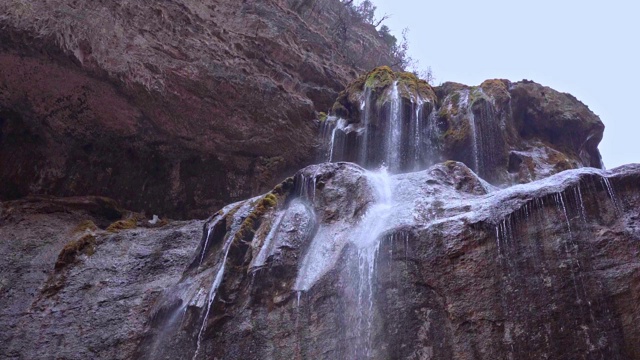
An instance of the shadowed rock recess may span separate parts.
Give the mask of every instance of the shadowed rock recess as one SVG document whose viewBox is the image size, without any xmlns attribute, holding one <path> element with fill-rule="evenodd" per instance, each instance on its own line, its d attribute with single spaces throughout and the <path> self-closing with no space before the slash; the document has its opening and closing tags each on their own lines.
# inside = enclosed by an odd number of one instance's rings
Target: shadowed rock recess
<svg viewBox="0 0 640 360">
<path fill-rule="evenodd" d="M 529 81 L 488 80 L 474 87 L 449 82 L 435 88 L 411 74 L 380 67 L 359 77 L 305 46 L 336 50 L 322 34 L 330 28 L 309 24 L 318 8 L 305 1 L 217 2 L 209 6 L 187 1 L 170 1 L 138 6 L 133 1 L 109 5 L 47 0 L 2 4 L 0 59 L 0 171 L 3 186 L 0 216 L 0 359 L 640 359 L 640 163 L 605 171 L 597 148 L 605 127 L 596 115 L 575 98 Z M 221 209 L 205 220 L 173 221 L 123 209 L 112 199 L 89 195 L 101 189 L 138 211 L 160 209 L 187 217 L 206 209 Z M 308 164 L 261 196 L 250 197 L 293 168 Z M 327 116 L 312 122 L 318 107 L 331 109 Z M 336 13 L 323 7 L 321 24 Z M 206 72 L 202 60 L 217 59 Z M 219 207 L 222 200 L 249 198 Z M 47 21 L 42 15 L 61 17 L 64 21 Z M 41 194 L 84 196 L 60 198 Z"/>
<path fill-rule="evenodd" d="M 0 200 L 13 200 L 32 194 L 61 196 L 96 195 L 112 197 L 128 208 L 180 218 L 207 217 L 211 209 L 264 192 L 314 159 L 316 142 L 316 111 L 327 111 L 340 91 L 363 70 L 391 62 L 390 51 L 373 26 L 361 22 L 339 23 L 345 6 L 338 0 L 298 1 L 226 0 L 204 1 L 188 0 L 103 2 L 62 0 L 0 1 L 0 192 Z M 335 31 L 344 24 L 344 34 Z"/>
</svg>

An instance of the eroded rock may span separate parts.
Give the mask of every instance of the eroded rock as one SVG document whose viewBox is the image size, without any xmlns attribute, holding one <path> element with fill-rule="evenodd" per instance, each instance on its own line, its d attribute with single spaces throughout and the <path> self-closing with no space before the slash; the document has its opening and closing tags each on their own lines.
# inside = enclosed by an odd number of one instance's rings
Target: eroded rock
<svg viewBox="0 0 640 360">
<path fill-rule="evenodd" d="M 569 169 L 588 166 L 598 168 L 603 168 L 597 146 L 602 138 L 604 126 L 598 117 L 574 97 L 529 81 L 487 80 L 480 85 L 472 87 L 455 83 L 447 83 L 435 88 L 407 73 L 397 73 L 388 68 L 377 68 L 353 82 L 340 94 L 326 123 L 324 132 L 328 159 L 332 161 L 354 161 L 371 170 L 383 164 L 395 173 L 424 169 L 433 164 L 448 160 L 461 161 L 484 179 L 496 185 L 530 182 Z"/>
</svg>

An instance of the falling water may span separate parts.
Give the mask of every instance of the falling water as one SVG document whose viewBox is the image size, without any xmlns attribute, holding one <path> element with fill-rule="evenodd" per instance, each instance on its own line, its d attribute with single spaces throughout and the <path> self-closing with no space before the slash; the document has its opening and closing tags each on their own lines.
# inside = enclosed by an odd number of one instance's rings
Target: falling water
<svg viewBox="0 0 640 360">
<path fill-rule="evenodd" d="M 366 172 L 367 181 L 373 189 L 376 198 L 374 203 L 364 215 L 358 228 L 351 240 L 356 249 L 358 270 L 357 275 L 357 316 L 356 340 L 354 349 L 356 358 L 364 357 L 370 359 L 372 348 L 372 333 L 374 314 L 374 285 L 376 260 L 379 249 L 381 235 L 386 229 L 388 220 L 392 207 L 391 179 L 386 169 L 382 168 L 379 172 Z"/>
<path fill-rule="evenodd" d="M 252 263 L 252 268 L 262 267 L 266 262 L 268 256 L 272 249 L 271 245 L 272 245 L 275 234 L 278 232 L 281 223 L 286 213 L 285 211 L 279 211 L 272 222 L 271 228 L 269 232 L 265 238 L 259 252 L 255 258 Z"/>
<path fill-rule="evenodd" d="M 228 254 L 234 239 L 241 227 L 243 221 L 246 216 L 247 212 L 255 202 L 256 198 L 246 201 L 236 212 L 231 229 L 228 233 L 223 246 L 223 256 L 219 263 L 219 267 L 207 295 L 206 310 L 197 337 L 196 349 L 192 359 L 195 360 L 198 356 L 201 345 L 202 336 L 206 327 L 207 320 L 209 316 L 218 289 L 223 280 Z"/>
<path fill-rule="evenodd" d="M 366 168 L 368 166 L 369 154 L 369 137 L 374 135 L 370 133 L 370 124 L 373 101 L 372 100 L 372 92 L 370 87 L 365 87 L 365 89 L 361 103 L 360 111 L 361 115 L 361 121 L 360 121 L 363 126 L 361 136 L 359 160 L 358 163 Z"/>
<path fill-rule="evenodd" d="M 581 217 L 583 221 L 586 225 L 587 222 L 586 217 L 586 212 L 582 195 L 580 184 L 579 184 L 575 186 L 574 191 L 574 196 L 577 200 L 579 203 L 579 208 L 581 212 Z"/>
<path fill-rule="evenodd" d="M 335 126 L 333 128 L 331 132 L 330 144 L 329 157 L 329 162 L 333 162 L 334 160 L 334 150 L 336 146 L 337 146 L 342 149 L 344 148 L 344 144 L 337 144 L 336 141 L 337 132 L 338 130 L 343 131 L 347 124 L 346 125 L 346 120 L 340 118 L 336 120 Z"/>
<path fill-rule="evenodd" d="M 412 113 L 411 125 L 412 127 L 411 131 L 412 137 L 412 145 L 408 152 L 409 154 L 413 151 L 413 166 L 407 167 L 414 171 L 418 171 L 424 166 L 425 162 L 424 160 L 425 154 L 424 155 L 423 134 L 425 125 L 423 119 L 423 106 L 425 102 L 418 94 L 414 104 L 414 110 Z"/>
<path fill-rule="evenodd" d="M 220 266 L 217 272 L 208 294 L 206 311 L 198 334 L 196 348 L 194 355 L 192 359 L 195 360 L 198 356 L 201 344 L 202 335 L 206 326 L 207 320 L 213 303 L 218 289 L 222 281 L 224 274 L 227 257 L 233 241 L 233 237 L 229 236 L 226 241 L 224 245 L 224 255 L 220 264 Z"/>
<path fill-rule="evenodd" d="M 419 165 L 422 145 L 421 146 L 422 139 L 421 134 L 423 126 L 422 123 L 422 110 L 423 100 L 418 96 L 414 113 L 414 121 L 412 122 L 414 125 L 413 134 L 414 162 L 414 170 L 416 170 Z"/>
<path fill-rule="evenodd" d="M 402 165 L 402 134 L 403 122 L 401 100 L 398 89 L 398 83 L 394 81 L 389 97 L 390 104 L 388 118 L 388 126 L 386 130 L 387 138 L 385 153 L 386 166 L 394 173 L 400 169 Z"/>
<path fill-rule="evenodd" d="M 616 213 L 619 213 L 621 210 L 621 208 L 613 187 L 609 179 L 605 176 L 604 175 L 601 179 L 605 185 L 607 191 L 613 203 Z"/>
<path fill-rule="evenodd" d="M 216 214 L 215 221 L 209 223 L 208 225 L 207 234 L 204 245 L 201 250 L 201 254 L 198 266 L 202 265 L 203 260 L 206 253 L 208 244 L 213 230 L 220 220 L 224 219 L 228 213 L 230 209 L 230 207 L 225 207 L 222 211 L 221 213 Z"/>
<path fill-rule="evenodd" d="M 300 174 L 298 179 L 296 179 L 297 185 L 296 193 L 303 199 L 313 202 L 315 199 L 315 195 L 318 175 L 317 172 L 320 169 L 316 169 L 316 172 L 310 176 L 304 173 Z"/>
<path fill-rule="evenodd" d="M 470 106 L 467 111 L 468 113 L 469 124 L 471 132 L 472 145 L 472 149 L 474 164 L 474 171 L 479 174 L 480 168 L 479 151 L 478 138 L 477 133 L 475 116 Z M 466 97 L 467 95 L 467 103 L 469 95 L 467 91 Z"/>
<path fill-rule="evenodd" d="M 345 233 L 344 238 L 337 236 L 330 226 L 320 225 L 301 263 L 293 290 L 297 292 L 298 303 L 301 292 L 309 290 L 329 269 L 333 268 L 342 253 L 343 245 L 351 243 L 354 259 L 353 265 L 357 265 L 356 275 L 352 278 L 356 292 L 356 308 L 351 312 L 355 318 L 353 322 L 349 322 L 349 332 L 354 336 L 353 352 L 354 358 L 369 357 L 371 353 L 374 312 L 374 293 L 375 267 L 381 236 L 388 228 L 388 221 L 392 208 L 392 193 L 391 178 L 385 167 L 378 171 L 362 171 L 373 192 L 374 200 L 370 205 L 353 232 L 349 235 Z"/>
<path fill-rule="evenodd" d="M 568 230 L 569 234 L 569 237 L 572 238 L 572 234 L 570 222 L 568 215 L 567 209 L 565 205 L 563 193 L 561 191 L 560 193 L 556 195 L 559 200 L 559 202 L 561 205 L 565 220 L 566 220 Z"/>
<path fill-rule="evenodd" d="M 204 246 L 202 247 L 200 259 L 198 266 L 200 266 L 202 263 L 204 259 L 204 255 L 205 255 L 208 244 L 211 234 L 213 228 L 215 224 L 216 223 L 219 221 L 219 217 L 214 224 L 214 225 L 210 224 L 209 224 L 205 241 Z"/>
</svg>

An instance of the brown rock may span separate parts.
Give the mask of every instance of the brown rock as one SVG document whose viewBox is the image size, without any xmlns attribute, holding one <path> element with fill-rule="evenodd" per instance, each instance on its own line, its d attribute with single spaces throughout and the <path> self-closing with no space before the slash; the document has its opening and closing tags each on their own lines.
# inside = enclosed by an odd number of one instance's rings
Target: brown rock
<svg viewBox="0 0 640 360">
<path fill-rule="evenodd" d="M 0 167 L 0 199 L 15 199 L 31 194 L 67 196 L 92 194 L 110 196 L 128 208 L 183 218 L 205 215 L 226 203 L 261 192 L 315 159 L 316 135 L 315 111 L 326 111 L 347 82 L 353 79 L 360 66 L 374 66 L 368 58 L 352 59 L 345 55 L 358 46 L 366 46 L 372 58 L 388 62 L 388 53 L 373 27 L 351 23 L 345 42 L 338 47 L 332 37 L 333 22 L 325 23 L 344 6 L 336 0 L 323 0 L 316 9 L 304 9 L 292 3 L 272 1 L 216 1 L 209 4 L 188 0 L 180 0 L 142 5 L 135 3 L 77 3 L 66 0 L 45 0 L 26 3 L 14 0 L 0 4 Z M 289 10 L 295 5 L 299 14 Z"/>
<path fill-rule="evenodd" d="M 379 67 L 352 82 L 339 96 L 333 107 L 327 128 L 338 128 L 333 150 L 334 160 L 352 161 L 371 168 L 378 166 L 390 151 L 400 152 L 395 159 L 402 162 L 395 171 L 408 171 L 425 168 L 436 163 L 448 160 L 461 161 L 483 178 L 494 184 L 523 183 L 542 178 L 571 168 L 588 167 L 603 168 L 597 146 L 602 138 L 604 126 L 598 117 L 574 97 L 529 81 L 513 83 L 500 79 L 486 80 L 479 86 L 472 87 L 450 82 L 434 88 L 409 73 L 393 72 L 389 67 Z M 393 84 L 397 84 L 401 108 L 401 124 L 394 130 L 390 129 Z M 390 148 L 389 132 L 401 131 L 400 142 L 396 149 Z M 367 125 L 362 123 L 364 117 L 361 110 L 367 111 Z M 361 154 L 367 152 L 369 158 L 365 162 Z M 346 120 L 346 125 L 339 125 L 339 118 Z M 362 148 L 365 144 L 369 146 L 366 151 Z M 386 165 L 394 169 L 394 163 Z"/>
</svg>

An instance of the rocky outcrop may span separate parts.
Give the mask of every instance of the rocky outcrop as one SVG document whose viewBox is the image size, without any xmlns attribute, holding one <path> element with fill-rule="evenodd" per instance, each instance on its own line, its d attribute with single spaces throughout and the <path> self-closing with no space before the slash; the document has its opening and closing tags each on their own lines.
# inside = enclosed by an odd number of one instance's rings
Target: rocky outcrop
<svg viewBox="0 0 640 360">
<path fill-rule="evenodd" d="M 639 358 L 636 340 L 638 329 L 640 219 L 637 214 L 640 166 L 629 166 L 606 172 L 594 169 L 570 170 L 540 181 L 499 191 L 481 180 L 461 163 L 447 162 L 422 172 L 390 176 L 391 208 L 387 215 L 374 217 L 382 226 L 368 220 L 378 204 L 375 176 L 352 164 L 327 164 L 306 168 L 295 177 L 293 195 L 266 211 L 250 237 L 232 241 L 226 259 L 219 251 L 207 252 L 206 246 L 222 247 L 223 233 L 202 240 L 198 252 L 204 266 L 186 273 L 201 284 L 189 282 L 189 286 L 206 290 L 212 281 L 211 266 L 218 272 L 222 260 L 227 266 L 209 311 L 202 294 L 189 299 L 194 290 L 171 291 L 171 304 L 187 304 L 166 309 L 165 319 L 152 324 L 155 334 L 163 329 L 174 308 L 185 312 L 175 335 L 165 337 L 166 347 L 159 353 L 152 352 L 153 336 L 142 342 L 141 353 L 152 359 L 168 350 L 171 358 L 191 358 L 195 350 L 193 339 L 201 339 L 197 358 L 247 359 L 276 358 L 376 358 L 520 359 Z M 260 202 L 259 198 L 233 206 L 244 210 L 220 215 L 209 222 L 209 228 L 216 229 L 225 218 L 226 229 L 238 229 L 227 224 L 242 222 Z M 373 245 L 378 231 L 380 241 L 373 254 L 360 242 L 363 225 Z"/>
<path fill-rule="evenodd" d="M 600 168 L 602 164 L 597 146 L 602 138 L 604 126 L 598 117 L 574 97 L 526 80 L 513 83 L 507 80 L 488 80 L 475 87 L 454 83 L 447 83 L 434 88 L 409 73 L 395 73 L 390 68 L 380 67 L 357 79 L 338 97 L 326 126 L 326 135 L 330 136 L 328 152 L 333 160 L 353 161 L 371 169 L 383 164 L 396 172 L 423 169 L 430 165 L 447 160 L 462 161 L 483 178 L 495 184 L 523 183 L 546 177 L 564 170 L 586 166 Z M 395 157 L 388 154 L 397 153 Z"/>
<path fill-rule="evenodd" d="M 94 211 L 105 206 L 78 207 L 78 201 L 13 202 L 2 204 L 2 253 L 15 254 L 3 265 L 2 330 L 2 352 L 10 358 L 56 356 L 71 358 L 163 358 L 180 359 L 347 358 L 556 359 L 640 359 L 637 343 L 640 293 L 640 219 L 637 209 L 640 205 L 640 167 L 634 164 L 608 171 L 589 168 L 569 170 L 538 181 L 499 190 L 480 179 L 461 162 L 445 162 L 420 172 L 392 176 L 368 171 L 349 163 L 324 164 L 307 167 L 265 195 L 227 206 L 207 221 L 201 238 L 202 222 L 172 223 L 155 229 L 135 228 L 112 233 L 102 230 L 110 220 Z M 94 248 L 60 270 L 53 270 L 58 255 L 78 230 L 78 219 L 94 219 L 97 227 L 79 230 L 95 236 Z"/>
<path fill-rule="evenodd" d="M 192 256 L 202 231 L 202 221 L 178 222 L 150 224 L 148 220 L 139 218 L 128 226 L 122 226 L 122 216 L 128 213 L 115 206 L 113 201 L 105 198 L 86 197 L 82 198 L 34 198 L 0 203 L 0 290 L 0 359 L 43 359 L 56 358 L 79 359 L 130 359 L 144 333 L 144 325 L 152 315 L 150 311 L 162 292 L 177 282 Z"/>
<path fill-rule="evenodd" d="M 116 199 L 128 208 L 183 218 L 201 217 L 229 202 L 260 193 L 315 159 L 316 134 L 315 111 L 326 111 L 347 82 L 354 78 L 362 65 L 368 67 L 391 61 L 373 26 L 351 23 L 342 43 L 335 42 L 332 22 L 324 22 L 345 7 L 337 0 L 324 0 L 309 9 L 296 2 L 219 0 L 206 4 L 189 0 L 166 1 L 141 5 L 135 2 L 113 3 L 76 2 L 65 0 L 11 1 L 0 3 L 0 183 L 0 199 L 9 200 L 36 193 L 59 196 L 102 195 Z M 379 54 L 374 60 L 347 58 L 355 46 L 366 46 L 368 53 Z"/>
</svg>

